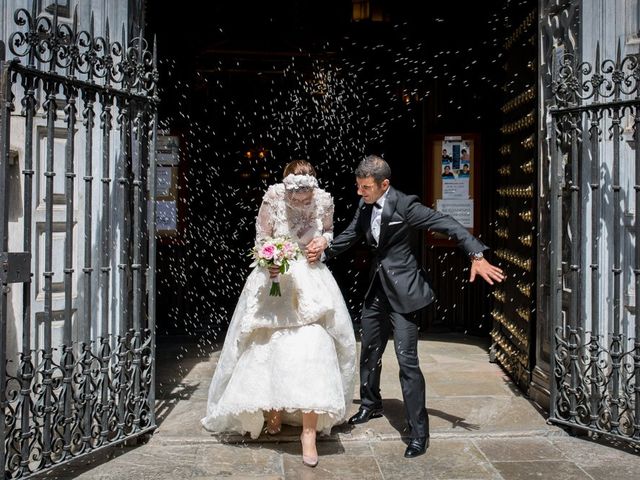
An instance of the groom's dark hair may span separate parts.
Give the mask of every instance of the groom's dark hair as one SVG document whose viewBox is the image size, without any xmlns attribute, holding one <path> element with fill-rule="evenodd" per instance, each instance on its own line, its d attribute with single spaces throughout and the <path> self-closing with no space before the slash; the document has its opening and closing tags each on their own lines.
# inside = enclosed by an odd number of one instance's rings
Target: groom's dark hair
<svg viewBox="0 0 640 480">
<path fill-rule="evenodd" d="M 381 184 L 386 179 L 390 179 L 391 175 L 391 170 L 387 162 L 382 157 L 375 155 L 368 155 L 359 164 L 355 172 L 356 178 L 362 178 L 373 177 L 373 178 L 377 184 Z"/>
</svg>

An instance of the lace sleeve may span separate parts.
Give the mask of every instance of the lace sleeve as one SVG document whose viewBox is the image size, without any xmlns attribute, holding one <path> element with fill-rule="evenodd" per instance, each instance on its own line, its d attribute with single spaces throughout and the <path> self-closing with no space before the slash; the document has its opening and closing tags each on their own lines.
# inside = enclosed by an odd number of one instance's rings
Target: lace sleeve
<svg viewBox="0 0 640 480">
<path fill-rule="evenodd" d="M 322 235 L 330 244 L 333 239 L 333 232 L 334 228 L 333 224 L 334 208 L 334 204 L 332 196 L 326 192 L 324 192 L 323 199 L 322 226 Z"/>
<path fill-rule="evenodd" d="M 273 193 L 269 189 L 264 196 L 256 218 L 256 244 L 260 244 L 264 242 L 265 239 L 273 236 L 274 223 L 273 206 Z"/>
</svg>

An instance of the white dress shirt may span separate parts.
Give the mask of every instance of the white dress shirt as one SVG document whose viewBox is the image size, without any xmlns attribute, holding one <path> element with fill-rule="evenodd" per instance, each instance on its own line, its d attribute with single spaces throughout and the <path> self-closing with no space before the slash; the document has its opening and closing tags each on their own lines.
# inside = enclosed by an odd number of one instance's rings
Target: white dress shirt
<svg viewBox="0 0 640 480">
<path fill-rule="evenodd" d="M 371 219 L 371 232 L 377 244 L 379 241 L 381 223 L 381 219 L 384 206 L 389 189 L 387 189 L 380 199 L 376 201 L 380 208 L 378 208 L 374 205 L 372 208 Z"/>
</svg>

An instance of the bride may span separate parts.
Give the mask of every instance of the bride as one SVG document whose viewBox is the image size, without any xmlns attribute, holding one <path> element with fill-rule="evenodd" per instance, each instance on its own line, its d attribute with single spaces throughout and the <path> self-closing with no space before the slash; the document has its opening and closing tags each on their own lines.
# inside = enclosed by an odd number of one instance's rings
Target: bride
<svg viewBox="0 0 640 480">
<path fill-rule="evenodd" d="M 203 427 L 212 432 L 235 431 L 258 438 L 266 421 L 266 432 L 272 435 L 279 434 L 282 423 L 302 426 L 301 440 L 304 463 L 309 466 L 317 466 L 316 431 L 329 434 L 332 426 L 344 422 L 352 398 L 355 370 L 355 340 L 351 320 L 340 291 L 330 271 L 321 262 L 309 263 L 304 257 L 291 262 L 288 272 L 280 277 L 281 296 L 269 296 L 271 280 L 277 273 L 258 266 L 250 274 L 240 295 L 209 390 L 207 414 L 201 421 Z M 333 201 L 331 195 L 318 187 L 315 169 L 307 161 L 297 160 L 286 165 L 283 182 L 270 186 L 265 195 L 256 220 L 256 244 L 270 237 L 288 237 L 299 244 L 301 251 L 314 238 L 322 236 L 331 242 L 333 234 Z"/>
</svg>

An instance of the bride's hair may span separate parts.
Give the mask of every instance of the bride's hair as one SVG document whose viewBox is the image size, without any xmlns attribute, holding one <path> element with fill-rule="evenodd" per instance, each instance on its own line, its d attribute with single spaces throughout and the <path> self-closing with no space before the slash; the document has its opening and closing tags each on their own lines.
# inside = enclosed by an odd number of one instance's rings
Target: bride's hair
<svg viewBox="0 0 640 480">
<path fill-rule="evenodd" d="M 283 178 L 291 174 L 296 175 L 309 175 L 315 177 L 317 176 L 315 168 L 306 160 L 294 160 L 287 164 L 284 170 Z"/>
</svg>

